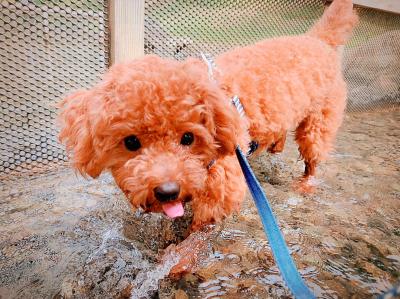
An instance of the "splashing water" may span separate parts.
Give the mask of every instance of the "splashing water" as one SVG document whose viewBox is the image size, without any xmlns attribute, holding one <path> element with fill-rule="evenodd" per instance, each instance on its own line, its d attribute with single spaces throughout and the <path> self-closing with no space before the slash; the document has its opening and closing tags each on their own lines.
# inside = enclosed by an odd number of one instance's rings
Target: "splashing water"
<svg viewBox="0 0 400 299">
<path fill-rule="evenodd" d="M 146 270 L 139 273 L 133 283 L 134 288 L 131 293 L 131 299 L 148 298 L 152 292 L 158 289 L 158 282 L 162 279 L 169 275 L 178 275 L 185 272 L 192 271 L 199 266 L 199 261 L 204 257 L 210 246 L 211 237 L 217 233 L 213 226 L 209 226 L 200 231 L 192 233 L 189 237 L 179 244 L 177 245 L 172 244 L 166 249 L 164 254 L 161 258 L 161 263 L 151 270 Z"/>
<path fill-rule="evenodd" d="M 171 252 L 165 260 L 165 262 L 158 265 L 152 270 L 146 270 L 139 273 L 133 283 L 134 286 L 141 286 L 138 288 L 134 287 L 131 293 L 131 299 L 149 298 L 152 292 L 158 290 L 158 282 L 169 274 L 171 270 L 180 260 L 180 256 Z"/>
<path fill-rule="evenodd" d="M 120 234 L 121 228 L 121 224 L 116 222 L 113 226 L 102 234 L 102 242 L 98 248 L 97 250 L 90 254 L 87 260 L 87 263 L 91 262 L 93 259 L 95 257 L 102 251 L 106 250 L 106 246 L 108 241 L 111 240 L 117 240 L 121 239 L 121 232 Z"/>
</svg>

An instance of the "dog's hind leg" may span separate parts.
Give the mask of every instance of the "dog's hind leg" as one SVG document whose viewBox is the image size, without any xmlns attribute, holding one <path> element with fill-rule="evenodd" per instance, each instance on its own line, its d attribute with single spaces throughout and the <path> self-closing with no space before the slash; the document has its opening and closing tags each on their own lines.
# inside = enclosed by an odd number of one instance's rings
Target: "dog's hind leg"
<svg viewBox="0 0 400 299">
<path fill-rule="evenodd" d="M 325 100 L 325 106 L 318 112 L 314 112 L 305 117 L 296 129 L 295 139 L 299 147 L 300 156 L 304 159 L 305 165 L 304 178 L 306 179 L 315 175 L 317 164 L 326 159 L 330 151 L 332 150 L 337 131 L 341 124 L 342 120 L 345 103 L 345 89 L 335 89 L 335 97 L 331 97 L 329 101 Z"/>
<path fill-rule="evenodd" d="M 342 122 L 346 101 L 346 87 L 345 83 L 341 77 L 338 77 L 335 83 L 331 87 L 330 91 L 327 97 L 320 101 L 321 109 L 315 110 L 305 117 L 296 129 L 295 139 L 299 147 L 300 156 L 304 159 L 305 165 L 304 178 L 307 179 L 311 176 L 315 176 L 317 164 L 326 159 L 329 153 L 333 148 L 334 141 L 338 130 Z"/>
<path fill-rule="evenodd" d="M 299 151 L 302 158 L 304 159 L 305 165 L 304 177 L 307 178 L 315 175 L 317 164 L 326 159 L 327 155 L 331 151 L 338 127 L 339 127 L 337 123 L 335 123 L 334 119 L 330 119 L 330 111 L 324 111 L 319 114 L 311 114 L 304 119 L 296 129 L 295 139 L 299 147 Z"/>
</svg>

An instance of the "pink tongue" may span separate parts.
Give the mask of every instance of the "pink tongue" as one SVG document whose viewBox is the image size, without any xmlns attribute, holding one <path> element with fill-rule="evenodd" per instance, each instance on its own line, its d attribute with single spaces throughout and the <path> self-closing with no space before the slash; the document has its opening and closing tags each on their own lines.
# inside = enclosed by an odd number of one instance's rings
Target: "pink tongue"
<svg viewBox="0 0 400 299">
<path fill-rule="evenodd" d="M 163 210 L 167 216 L 171 217 L 169 218 L 174 218 L 182 216 L 184 214 L 184 210 L 183 206 L 181 202 L 175 202 L 173 203 L 167 203 L 162 205 Z"/>
</svg>

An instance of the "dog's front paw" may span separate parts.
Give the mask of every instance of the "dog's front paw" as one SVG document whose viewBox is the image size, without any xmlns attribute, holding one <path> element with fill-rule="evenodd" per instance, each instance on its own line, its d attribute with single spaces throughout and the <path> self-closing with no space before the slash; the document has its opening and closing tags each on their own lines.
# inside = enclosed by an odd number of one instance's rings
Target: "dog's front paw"
<svg viewBox="0 0 400 299">
<path fill-rule="evenodd" d="M 177 262 L 170 271 L 169 276 L 172 277 L 178 277 L 186 273 L 195 271 L 199 266 L 200 262 L 205 259 L 205 257 L 208 253 L 210 241 L 213 237 L 214 227 L 212 226 L 203 226 L 201 230 L 200 229 L 195 232 L 191 233 L 185 240 L 180 243 L 176 245 L 172 244 L 165 249 L 164 253 L 161 258 L 161 263 L 165 263 L 172 258 L 177 258 Z"/>
</svg>

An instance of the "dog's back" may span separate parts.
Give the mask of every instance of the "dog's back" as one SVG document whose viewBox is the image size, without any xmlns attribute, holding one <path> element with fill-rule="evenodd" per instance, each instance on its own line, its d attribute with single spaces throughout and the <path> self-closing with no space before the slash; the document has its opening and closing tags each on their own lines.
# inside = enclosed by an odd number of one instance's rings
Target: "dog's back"
<svg viewBox="0 0 400 299">
<path fill-rule="evenodd" d="M 342 121 L 343 114 L 346 104 L 346 85 L 342 76 L 340 59 L 337 48 L 345 43 L 349 37 L 358 19 L 353 10 L 351 0 L 335 0 L 323 15 L 307 33 L 299 36 L 283 37 L 265 40 L 251 46 L 235 49 L 220 56 L 216 59 L 220 72 L 219 81 L 229 95 L 235 94 L 240 97 L 250 122 L 250 135 L 259 142 L 262 148 L 275 149 L 276 143 L 281 141 L 287 130 L 296 129 L 296 140 L 299 145 L 300 154 L 305 159 L 306 167 L 305 173 L 307 177 L 314 174 L 316 164 L 325 158 L 333 146 L 333 142 L 337 131 Z"/>
</svg>

